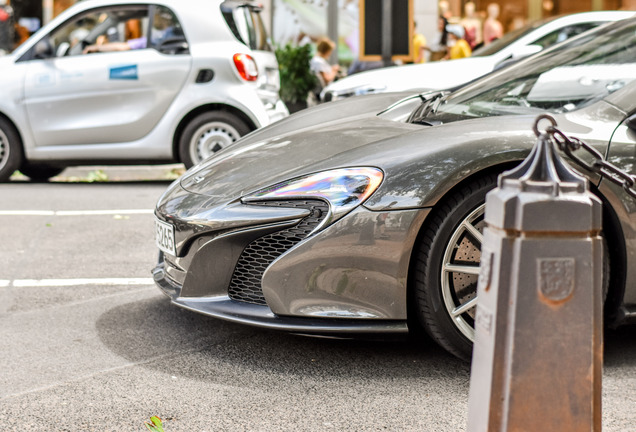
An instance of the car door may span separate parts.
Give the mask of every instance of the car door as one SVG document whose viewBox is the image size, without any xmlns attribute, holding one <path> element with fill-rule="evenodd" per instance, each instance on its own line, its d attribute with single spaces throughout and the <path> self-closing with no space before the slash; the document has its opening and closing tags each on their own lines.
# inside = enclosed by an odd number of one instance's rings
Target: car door
<svg viewBox="0 0 636 432">
<path fill-rule="evenodd" d="M 73 145 L 128 142 L 141 139 L 155 127 L 183 86 L 191 68 L 191 59 L 184 34 L 174 13 L 165 7 L 150 5 L 123 5 L 95 9 L 78 15 L 44 37 L 25 58 L 28 63 L 25 76 L 24 101 L 31 129 L 37 146 Z"/>
</svg>

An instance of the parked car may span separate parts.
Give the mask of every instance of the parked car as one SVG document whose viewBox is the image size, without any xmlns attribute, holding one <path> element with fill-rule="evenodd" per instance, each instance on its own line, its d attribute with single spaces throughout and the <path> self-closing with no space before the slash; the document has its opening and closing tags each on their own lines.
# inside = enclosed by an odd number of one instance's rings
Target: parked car
<svg viewBox="0 0 636 432">
<path fill-rule="evenodd" d="M 634 16 L 634 11 L 600 11 L 579 13 L 536 21 L 506 34 L 500 39 L 475 51 L 471 57 L 450 61 L 442 61 L 411 65 L 388 67 L 360 73 L 338 80 L 329 85 L 322 91 L 321 100 L 326 102 L 363 94 L 385 92 L 396 92 L 410 90 L 437 90 L 453 88 L 469 82 L 487 74 L 498 68 L 538 52 L 556 43 L 561 42 L 604 23 L 615 21 Z"/>
<path fill-rule="evenodd" d="M 157 245 L 161 251 L 153 278 L 176 305 L 222 319 L 305 334 L 344 335 L 367 333 L 399 333 L 421 326 L 445 349 L 467 359 L 471 351 L 485 196 L 496 184 L 497 175 L 520 164 L 537 140 L 532 129 L 536 115 L 551 112 L 562 130 L 587 142 L 619 167 L 634 175 L 636 168 L 636 18 L 601 27 L 488 76 L 453 93 L 436 92 L 414 95 L 386 108 L 396 95 L 387 93 L 359 97 L 314 107 L 256 132 L 189 171 L 169 187 L 156 206 Z M 577 166 L 591 180 L 591 188 L 604 204 L 603 233 L 607 246 L 605 317 L 612 326 L 636 319 L 636 201 L 621 187 Z"/>
<path fill-rule="evenodd" d="M 0 92 L 0 181 L 7 180 L 16 168 L 34 179 L 44 179 L 59 173 L 65 166 L 92 163 L 120 164 L 183 162 L 188 168 L 251 131 L 287 116 L 288 112 L 278 95 L 279 85 L 278 65 L 259 15 L 260 8 L 249 1 L 221 0 L 181 0 L 177 2 L 165 0 L 86 0 L 76 4 L 57 17 L 9 55 L 0 58 L 3 82 Z"/>
</svg>

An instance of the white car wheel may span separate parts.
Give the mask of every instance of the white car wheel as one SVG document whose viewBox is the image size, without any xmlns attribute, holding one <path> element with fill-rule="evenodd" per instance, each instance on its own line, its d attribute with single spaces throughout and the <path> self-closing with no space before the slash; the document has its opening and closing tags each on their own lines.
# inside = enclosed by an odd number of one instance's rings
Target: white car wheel
<svg viewBox="0 0 636 432">
<path fill-rule="evenodd" d="M 0 182 L 7 181 L 14 171 L 18 169 L 22 161 L 22 150 L 19 137 L 15 129 L 7 120 L 0 118 Z"/>
<path fill-rule="evenodd" d="M 211 156 L 217 152 L 235 142 L 242 136 L 249 133 L 250 129 L 244 122 L 233 115 L 226 112 L 219 111 L 217 112 L 208 112 L 201 114 L 191 121 L 185 129 L 180 140 L 180 156 L 182 161 L 188 168 Z"/>
</svg>

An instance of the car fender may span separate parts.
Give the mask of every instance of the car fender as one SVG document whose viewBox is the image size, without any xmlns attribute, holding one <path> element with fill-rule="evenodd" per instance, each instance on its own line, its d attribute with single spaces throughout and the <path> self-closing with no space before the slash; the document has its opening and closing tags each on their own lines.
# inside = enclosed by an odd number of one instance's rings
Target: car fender
<svg viewBox="0 0 636 432">
<path fill-rule="evenodd" d="M 346 156 L 360 159 L 360 165 L 371 164 L 371 158 L 358 153 L 373 154 L 375 145 L 383 149 L 383 159 L 389 161 L 381 166 L 385 172 L 385 181 L 364 205 L 370 209 L 378 211 L 387 209 L 432 207 L 451 189 L 461 181 L 489 168 L 523 160 L 538 140 L 532 130 L 536 116 L 524 116 L 483 118 L 430 127 L 425 133 L 412 132 L 398 138 L 403 141 L 391 151 L 391 140 L 374 143 L 362 149 L 357 149 Z M 603 154 L 607 151 L 608 143 L 614 129 L 621 121 L 624 113 L 613 106 L 602 101 L 578 112 L 554 116 L 562 130 L 587 142 Z M 585 172 L 594 185 L 601 179 L 597 174 Z M 607 122 L 613 117 L 617 123 Z M 580 172 L 584 169 L 576 167 Z"/>
</svg>

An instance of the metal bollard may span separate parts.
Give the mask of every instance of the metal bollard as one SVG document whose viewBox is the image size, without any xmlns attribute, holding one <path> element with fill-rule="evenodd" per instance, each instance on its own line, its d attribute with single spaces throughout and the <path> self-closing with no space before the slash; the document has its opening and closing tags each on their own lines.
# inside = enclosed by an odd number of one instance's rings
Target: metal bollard
<svg viewBox="0 0 636 432">
<path fill-rule="evenodd" d="M 468 431 L 601 431 L 602 331 L 602 276 L 601 203 L 589 190 L 587 180 L 572 171 L 556 151 L 550 134 L 538 132 L 538 123 L 545 118 L 557 125 L 552 117 L 544 115 L 537 118 L 534 128 L 539 140 L 528 158 L 514 170 L 503 173 L 498 179 L 498 187 L 487 195 L 485 219 L 487 223 L 482 251 L 478 290 L 478 303 L 475 320 L 476 338 L 473 353 L 469 400 Z"/>
</svg>

